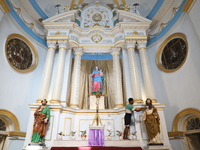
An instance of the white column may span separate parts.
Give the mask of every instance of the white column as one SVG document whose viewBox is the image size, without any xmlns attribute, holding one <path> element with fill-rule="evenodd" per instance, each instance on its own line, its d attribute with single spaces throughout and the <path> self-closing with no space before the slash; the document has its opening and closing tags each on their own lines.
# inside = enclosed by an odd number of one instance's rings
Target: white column
<svg viewBox="0 0 200 150">
<path fill-rule="evenodd" d="M 60 103 L 61 99 L 62 87 L 64 71 L 65 62 L 66 50 L 68 45 L 66 40 L 65 42 L 64 40 L 62 41 L 58 41 L 59 51 L 57 63 L 56 69 L 56 73 L 54 81 L 52 94 L 52 98 L 50 102 L 53 103 Z"/>
<path fill-rule="evenodd" d="M 70 107 L 75 108 L 79 108 L 79 101 L 80 85 L 80 77 L 81 61 L 81 57 L 83 53 L 82 52 L 82 48 L 75 48 L 73 49 L 74 51 L 75 57 L 74 62 L 74 66 L 72 76 L 72 84 L 70 103 Z"/>
<path fill-rule="evenodd" d="M 121 49 L 122 48 L 112 48 L 111 51 L 111 53 L 113 57 L 113 66 L 114 82 L 113 84 L 114 88 L 114 92 L 115 104 L 115 108 L 122 108 L 123 106 L 123 102 L 122 87 L 122 77 L 120 65 L 119 56 Z"/>
<path fill-rule="evenodd" d="M 130 40 L 128 42 L 127 40 L 125 45 L 127 49 L 128 53 L 129 68 L 131 84 L 132 95 L 135 102 L 139 102 L 137 103 L 143 102 L 141 94 L 140 82 L 138 70 L 136 60 L 135 51 L 135 47 L 136 41 Z"/>
<path fill-rule="evenodd" d="M 54 60 L 55 51 L 56 47 L 56 41 L 47 41 L 48 51 L 45 64 L 44 69 L 42 80 L 40 92 L 39 97 L 40 98 L 36 101 L 40 103 L 43 98 L 44 100 L 44 98 L 48 100 L 49 90 L 52 73 L 52 69 Z"/>
<path fill-rule="evenodd" d="M 157 102 L 156 98 L 155 100 L 155 96 L 154 89 L 152 79 L 150 68 L 147 54 L 146 49 L 146 45 L 147 41 L 145 40 L 141 40 L 143 41 L 137 41 L 138 45 L 138 47 L 140 58 L 142 71 L 144 84 L 145 94 L 145 99 L 147 98 L 151 98 L 153 102 Z"/>
</svg>

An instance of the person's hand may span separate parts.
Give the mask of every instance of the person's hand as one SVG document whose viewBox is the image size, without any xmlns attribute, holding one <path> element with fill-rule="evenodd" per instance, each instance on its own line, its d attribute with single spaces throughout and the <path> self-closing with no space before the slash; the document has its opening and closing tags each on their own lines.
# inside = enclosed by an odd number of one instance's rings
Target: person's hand
<svg viewBox="0 0 200 150">
<path fill-rule="evenodd" d="M 37 110 L 40 112 L 43 110 L 41 109 Z"/>
<path fill-rule="evenodd" d="M 44 121 L 46 123 L 48 123 L 48 118 L 45 118 Z"/>
</svg>

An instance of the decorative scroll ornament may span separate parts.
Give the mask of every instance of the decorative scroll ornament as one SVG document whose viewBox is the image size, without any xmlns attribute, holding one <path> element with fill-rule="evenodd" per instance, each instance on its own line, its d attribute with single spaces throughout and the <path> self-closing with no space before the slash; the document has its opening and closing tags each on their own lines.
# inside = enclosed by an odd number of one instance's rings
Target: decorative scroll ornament
<svg viewBox="0 0 200 150">
<path fill-rule="evenodd" d="M 80 55 L 80 57 L 83 53 L 83 48 L 82 47 L 78 47 L 73 49 L 75 55 Z"/>
<path fill-rule="evenodd" d="M 111 49 L 111 55 L 119 55 L 121 51 L 121 48 L 119 47 L 114 47 L 112 48 Z"/>
<path fill-rule="evenodd" d="M 132 40 L 127 40 L 125 44 L 126 49 L 133 48 L 136 46 L 136 41 Z"/>
<path fill-rule="evenodd" d="M 138 49 L 145 48 L 146 48 L 147 41 L 145 40 L 141 40 L 143 41 L 137 41 L 137 45 Z"/>
<path fill-rule="evenodd" d="M 102 40 L 102 37 L 100 35 L 96 34 L 92 36 L 91 39 L 93 42 L 98 43 Z"/>
<path fill-rule="evenodd" d="M 98 13 L 97 13 L 95 14 L 94 14 L 92 18 L 94 20 L 92 21 L 98 22 L 102 20 L 102 16 Z"/>
</svg>

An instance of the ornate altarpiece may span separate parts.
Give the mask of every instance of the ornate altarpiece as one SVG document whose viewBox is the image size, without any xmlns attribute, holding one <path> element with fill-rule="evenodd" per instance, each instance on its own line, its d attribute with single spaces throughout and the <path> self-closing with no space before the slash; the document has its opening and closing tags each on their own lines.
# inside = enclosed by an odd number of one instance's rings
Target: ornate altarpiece
<svg viewBox="0 0 200 150">
<path fill-rule="evenodd" d="M 81 9 L 73 10 L 58 14 L 43 21 L 44 26 L 47 32 L 46 36 L 48 48 L 48 53 L 44 70 L 41 88 L 38 100 L 36 104 L 30 104 L 31 112 L 25 143 L 25 149 L 30 140 L 32 134 L 33 116 L 35 110 L 40 103 L 41 99 L 46 98 L 49 100 L 49 105 L 51 109 L 51 115 L 50 124 L 45 139 L 46 147 L 59 146 L 86 146 L 88 145 L 87 141 L 71 141 L 70 131 L 77 131 L 76 134 L 77 140 L 81 140 L 80 131 L 87 130 L 87 133 L 95 115 L 96 110 L 83 109 L 79 109 L 79 85 L 81 56 L 85 53 L 110 53 L 113 58 L 114 84 L 113 86 L 115 98 L 115 109 L 104 109 L 98 112 L 104 126 L 106 138 L 108 134 L 107 129 L 113 130 L 112 141 L 105 141 L 105 146 L 123 146 L 140 147 L 147 149 L 148 140 L 143 122 L 142 123 L 141 112 L 135 113 L 132 119 L 135 120 L 135 124 L 131 128 L 131 132 L 137 130 L 137 140 L 133 141 L 119 141 L 116 135 L 116 130 L 123 131 L 124 127 L 123 119 L 124 117 L 124 109 L 122 87 L 122 81 L 121 77 L 122 73 L 126 79 L 125 91 L 127 95 L 131 95 L 135 100 L 135 107 L 138 108 L 144 105 L 143 100 L 148 97 L 152 98 L 155 106 L 157 107 L 161 120 L 162 129 L 161 136 L 164 146 L 160 149 L 170 149 L 169 139 L 168 138 L 163 110 L 165 106 L 157 102 L 154 94 L 151 76 L 148 65 L 148 58 L 146 52 L 146 45 L 147 39 L 146 30 L 150 28 L 151 21 L 135 13 L 116 9 L 112 9 L 106 5 L 96 2 Z M 139 77 L 137 71 L 137 65 L 135 59 L 134 60 L 136 47 L 140 54 L 143 77 Z M 122 51 L 123 69 L 121 72 L 119 65 L 119 55 Z M 66 135 L 62 141 L 58 140 L 58 133 L 62 131 Z M 142 78 L 144 81 L 144 89 L 140 88 L 138 81 Z M 74 53 L 74 63 L 73 68 L 71 68 L 72 53 Z M 56 48 L 58 51 L 57 58 L 54 60 Z M 70 98 L 70 102 L 67 102 L 67 95 L 71 94 Z M 127 92 L 127 89 L 132 89 L 131 92 Z M 144 91 L 144 95 L 141 94 L 142 89 Z M 55 67 L 53 67 L 53 63 L 56 63 Z M 70 78 L 71 72 L 72 70 L 72 78 Z M 70 83 L 73 86 L 69 87 Z"/>
</svg>

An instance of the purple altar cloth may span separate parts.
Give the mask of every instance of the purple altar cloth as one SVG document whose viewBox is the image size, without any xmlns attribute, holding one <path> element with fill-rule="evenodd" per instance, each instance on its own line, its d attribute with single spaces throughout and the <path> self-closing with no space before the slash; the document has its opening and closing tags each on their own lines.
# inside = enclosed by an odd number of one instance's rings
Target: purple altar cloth
<svg viewBox="0 0 200 150">
<path fill-rule="evenodd" d="M 88 145 L 91 146 L 104 146 L 104 129 L 89 129 L 89 136 Z"/>
</svg>

